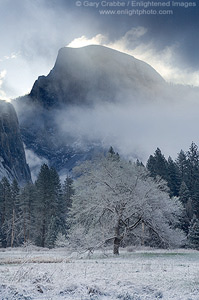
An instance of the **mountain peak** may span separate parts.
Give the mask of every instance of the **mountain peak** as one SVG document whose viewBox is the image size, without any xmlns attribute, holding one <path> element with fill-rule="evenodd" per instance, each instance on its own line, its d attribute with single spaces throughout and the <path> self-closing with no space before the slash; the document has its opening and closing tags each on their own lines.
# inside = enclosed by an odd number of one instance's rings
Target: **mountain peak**
<svg viewBox="0 0 199 300">
<path fill-rule="evenodd" d="M 30 98 L 35 102 L 41 104 L 44 108 L 56 107 L 65 104 L 79 104 L 77 105 L 93 104 L 105 101 L 108 102 L 116 102 L 129 98 L 136 99 L 150 93 L 150 90 L 154 90 L 154 86 L 159 86 L 165 83 L 163 78 L 149 65 L 127 54 L 103 46 L 93 45 L 80 48 L 73 48 L 65 47 L 60 49 L 54 67 L 47 76 L 40 76 L 34 85 L 30 94 Z"/>
</svg>

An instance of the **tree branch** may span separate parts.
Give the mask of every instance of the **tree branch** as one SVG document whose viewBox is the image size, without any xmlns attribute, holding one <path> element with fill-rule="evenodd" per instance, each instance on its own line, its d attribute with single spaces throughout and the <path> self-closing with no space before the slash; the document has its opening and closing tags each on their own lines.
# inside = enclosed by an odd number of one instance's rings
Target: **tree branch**
<svg viewBox="0 0 199 300">
<path fill-rule="evenodd" d="M 142 220 L 142 215 L 134 224 L 127 228 L 130 230 L 132 230 L 136 228 Z"/>
<path fill-rule="evenodd" d="M 155 228 L 147 221 L 144 221 L 143 219 L 144 224 L 150 228 L 158 237 L 162 243 L 166 246 L 166 245 L 169 246 L 169 242 L 161 236 Z"/>
</svg>

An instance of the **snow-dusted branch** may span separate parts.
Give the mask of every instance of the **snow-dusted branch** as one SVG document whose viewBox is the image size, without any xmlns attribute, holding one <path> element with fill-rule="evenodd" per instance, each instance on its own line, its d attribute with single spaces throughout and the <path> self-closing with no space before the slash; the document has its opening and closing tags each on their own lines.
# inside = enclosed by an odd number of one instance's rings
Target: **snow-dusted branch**
<svg viewBox="0 0 199 300">
<path fill-rule="evenodd" d="M 179 203 L 171 199 L 166 191 L 165 184 L 163 181 L 155 182 L 149 175 L 145 168 L 122 160 L 117 160 L 102 156 L 102 157 L 84 163 L 77 169 L 79 176 L 76 185 L 76 192 L 73 198 L 73 204 L 71 210 L 71 226 L 69 235 L 71 244 L 83 247 L 87 249 L 92 248 L 94 249 L 107 243 L 113 241 L 115 255 L 119 253 L 119 249 L 125 237 L 129 235 L 132 231 L 136 231 L 136 235 L 142 237 L 147 234 L 149 239 L 151 230 L 156 235 L 159 240 L 165 244 L 170 245 L 175 244 L 175 240 L 179 242 L 183 239 L 182 233 L 175 230 L 175 225 L 178 221 L 180 213 Z"/>
</svg>

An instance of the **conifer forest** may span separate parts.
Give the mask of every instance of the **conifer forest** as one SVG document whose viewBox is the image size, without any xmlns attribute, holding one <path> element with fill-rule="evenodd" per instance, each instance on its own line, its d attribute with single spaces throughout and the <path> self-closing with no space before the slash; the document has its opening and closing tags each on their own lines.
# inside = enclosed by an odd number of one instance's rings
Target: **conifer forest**
<svg viewBox="0 0 199 300">
<path fill-rule="evenodd" d="M 131 245 L 141 245 L 164 248 L 177 247 L 199 249 L 199 155 L 198 146 L 192 143 L 188 151 L 181 150 L 174 161 L 170 156 L 167 160 L 159 148 L 148 159 L 145 167 L 141 161 L 131 162 L 123 158 L 111 148 L 106 154 L 100 154 L 89 161 L 79 164 L 62 183 L 59 176 L 55 169 L 43 164 L 35 182 L 30 182 L 24 186 L 19 186 L 16 180 L 10 182 L 5 176 L 0 183 L 0 248 L 15 247 L 30 243 L 40 247 L 53 248 L 62 241 L 67 245 L 74 248 L 81 247 L 91 251 L 101 247 L 106 247 L 112 245 L 114 254 L 119 254 L 119 248 Z"/>
</svg>

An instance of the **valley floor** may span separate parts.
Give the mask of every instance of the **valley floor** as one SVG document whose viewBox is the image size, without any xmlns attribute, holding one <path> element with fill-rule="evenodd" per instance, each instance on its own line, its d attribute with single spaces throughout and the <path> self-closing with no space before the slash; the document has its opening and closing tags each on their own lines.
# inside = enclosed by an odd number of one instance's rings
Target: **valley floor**
<svg viewBox="0 0 199 300">
<path fill-rule="evenodd" d="M 69 255 L 65 249 L 55 249 L 51 250 L 45 249 L 30 248 L 22 249 L 0 249 L 0 300 L 40 300 L 44 299 L 53 300 L 151 300 L 159 299 L 192 300 L 199 300 L 199 252 L 188 250 L 158 250 L 142 249 L 129 252 L 122 250 L 120 257 L 115 257 L 109 252 L 105 255 L 99 252 L 89 258 L 84 255 L 76 254 Z"/>
</svg>

